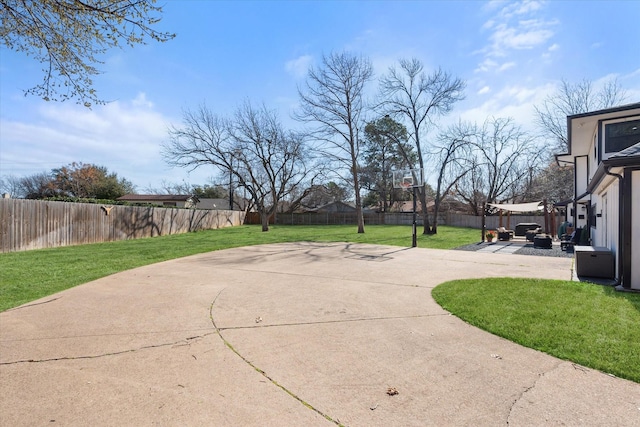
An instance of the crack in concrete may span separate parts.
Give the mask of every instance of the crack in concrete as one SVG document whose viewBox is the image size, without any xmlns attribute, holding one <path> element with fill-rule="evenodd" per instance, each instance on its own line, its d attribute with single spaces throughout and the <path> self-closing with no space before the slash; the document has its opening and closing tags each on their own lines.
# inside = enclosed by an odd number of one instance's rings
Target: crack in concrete
<svg viewBox="0 0 640 427">
<path fill-rule="evenodd" d="M 509 426 L 510 424 L 510 419 L 513 413 L 515 407 L 524 397 L 528 393 L 532 390 L 535 389 L 540 380 L 544 378 L 548 374 L 558 369 L 565 361 L 560 360 L 551 368 L 546 371 L 539 373 L 533 384 L 525 388 L 514 400 L 509 408 L 508 414 L 506 420 L 506 425 Z"/>
<path fill-rule="evenodd" d="M 150 335 L 174 333 L 199 331 L 206 330 L 210 330 L 210 328 L 195 328 L 193 329 L 170 330 L 164 331 L 153 331 L 131 332 L 105 333 L 101 334 L 84 334 L 61 336 L 46 337 L 26 338 L 10 339 L 0 340 L 1 343 L 12 342 L 20 342 L 37 341 L 56 340 L 71 339 L 100 337 L 121 336 Z"/>
<path fill-rule="evenodd" d="M 228 348 L 243 361 L 275 386 L 279 388 L 304 406 L 320 415 L 324 418 L 337 426 L 344 427 L 339 421 L 324 413 L 307 402 L 271 377 L 263 370 L 258 367 L 252 362 L 245 357 L 236 349 L 233 346 L 221 333 L 222 329 L 217 327 L 213 314 L 213 308 L 219 296 L 224 291 L 224 287 L 215 297 L 210 306 L 210 319 L 217 334 L 224 344 Z"/>
<path fill-rule="evenodd" d="M 334 320 L 301 322 L 289 323 L 267 324 L 244 326 L 217 327 L 219 331 L 231 330 L 254 329 L 275 327 L 296 326 L 318 325 L 325 324 L 330 324 L 371 321 L 390 320 L 413 319 L 421 318 L 438 317 L 442 316 L 447 317 L 451 315 L 447 311 L 446 313 L 430 314 L 406 316 L 371 317 L 371 318 L 340 319 Z"/>
<path fill-rule="evenodd" d="M 0 362 L 0 366 L 30 363 L 41 363 L 61 361 L 71 360 L 94 359 L 136 352 L 149 349 L 162 348 L 162 347 L 184 345 L 189 345 L 191 340 L 203 338 L 218 333 L 214 331 L 206 334 L 189 337 L 176 341 L 167 343 L 148 345 L 137 348 L 124 350 L 113 352 L 94 355 L 72 356 L 67 356 L 43 359 L 29 359 L 4 362 Z"/>
</svg>

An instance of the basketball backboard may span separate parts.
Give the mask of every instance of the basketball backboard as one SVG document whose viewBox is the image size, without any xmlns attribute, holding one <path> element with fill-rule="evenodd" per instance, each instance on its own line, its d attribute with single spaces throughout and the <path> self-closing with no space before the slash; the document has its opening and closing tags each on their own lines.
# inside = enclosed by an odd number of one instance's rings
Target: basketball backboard
<svg viewBox="0 0 640 427">
<path fill-rule="evenodd" d="M 423 169 L 405 169 L 392 171 L 393 187 L 401 189 L 407 189 L 415 187 L 420 187 L 424 185 L 424 178 Z"/>
</svg>

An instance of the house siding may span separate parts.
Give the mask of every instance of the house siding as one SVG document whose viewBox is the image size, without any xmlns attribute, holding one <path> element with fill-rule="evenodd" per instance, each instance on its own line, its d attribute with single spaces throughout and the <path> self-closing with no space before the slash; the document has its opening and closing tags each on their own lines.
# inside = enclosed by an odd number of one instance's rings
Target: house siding
<svg viewBox="0 0 640 427">
<path fill-rule="evenodd" d="M 617 254 L 620 246 L 618 234 L 619 226 L 619 217 L 618 213 L 620 208 L 619 201 L 619 184 L 618 180 L 612 177 L 613 181 L 609 181 L 608 185 L 602 186 L 598 193 L 592 197 L 592 202 L 596 209 L 593 213 L 595 217 L 595 227 L 591 227 L 591 232 L 592 242 L 594 246 L 606 247 L 612 250 L 613 254 Z M 620 277 L 621 272 L 617 271 L 617 277 Z"/>
<path fill-rule="evenodd" d="M 623 106 L 569 116 L 567 120 L 569 140 L 568 152 L 556 156 L 559 162 L 574 163 L 575 202 L 572 218 L 576 227 L 589 226 L 591 245 L 607 247 L 613 252 L 616 262 L 616 278 L 623 287 L 640 291 L 640 222 L 636 220 L 640 217 L 640 147 L 634 138 L 639 135 L 635 127 L 640 119 L 640 102 Z M 610 126 L 622 122 L 630 122 L 611 131 L 612 138 L 618 138 L 608 145 L 605 138 Z"/>
<path fill-rule="evenodd" d="M 585 156 L 575 157 L 575 173 L 577 178 L 576 183 L 576 191 L 575 198 L 579 197 L 587 191 L 589 171 L 588 164 L 588 158 Z"/>
<path fill-rule="evenodd" d="M 631 261 L 628 267 L 630 270 L 630 287 L 633 289 L 640 290 L 640 222 L 636 220 L 637 221 L 631 221 L 631 238 L 630 257 Z M 631 218 L 640 218 L 640 170 L 636 170 L 631 172 L 631 189 L 632 195 L 631 214 Z"/>
</svg>

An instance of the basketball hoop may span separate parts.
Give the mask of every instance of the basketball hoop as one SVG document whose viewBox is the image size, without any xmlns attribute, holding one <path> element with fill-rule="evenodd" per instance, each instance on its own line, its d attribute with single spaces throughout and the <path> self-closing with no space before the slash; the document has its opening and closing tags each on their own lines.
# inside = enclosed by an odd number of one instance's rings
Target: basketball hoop
<svg viewBox="0 0 640 427">
<path fill-rule="evenodd" d="M 416 199 L 417 195 L 416 192 L 418 188 L 424 186 L 424 171 L 421 169 L 408 169 L 392 171 L 393 188 L 407 190 L 411 188 L 413 191 L 413 201 L 412 224 L 412 247 L 417 247 Z"/>
<path fill-rule="evenodd" d="M 424 175 L 422 169 L 406 169 L 400 170 L 392 171 L 392 177 L 393 187 L 399 189 L 404 189 L 404 190 L 415 187 L 421 187 L 424 183 Z"/>
</svg>

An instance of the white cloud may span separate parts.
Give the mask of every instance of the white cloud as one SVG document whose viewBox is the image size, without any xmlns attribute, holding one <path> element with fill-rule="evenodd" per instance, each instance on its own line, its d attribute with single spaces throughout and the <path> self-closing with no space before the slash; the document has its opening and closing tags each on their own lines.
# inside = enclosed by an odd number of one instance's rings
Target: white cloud
<svg viewBox="0 0 640 427">
<path fill-rule="evenodd" d="M 476 72 L 504 71 L 516 67 L 516 62 L 510 58 L 519 51 L 531 50 L 541 47 L 547 43 L 555 36 L 554 28 L 558 21 L 547 19 L 541 16 L 544 3 L 537 1 L 518 2 L 494 3 L 490 9 L 494 15 L 483 24 L 482 30 L 488 32 L 487 43 L 484 47 L 476 52 L 482 55 L 483 59 L 476 69 Z M 498 64 L 496 58 L 509 58 L 501 64 Z M 558 48 L 558 44 L 552 44 L 548 51 L 552 51 Z"/>
<path fill-rule="evenodd" d="M 484 86 L 476 93 L 479 95 L 481 95 L 486 94 L 490 92 L 490 87 L 488 86 Z"/>
<path fill-rule="evenodd" d="M 501 11 L 501 15 L 505 17 L 510 17 L 520 15 L 528 14 L 537 10 L 541 9 L 543 2 L 538 1 L 534 0 L 527 0 L 520 2 L 512 2 L 507 4 Z"/>
<path fill-rule="evenodd" d="M 488 58 L 478 65 L 478 67 L 473 71 L 477 73 L 480 72 L 502 72 L 515 67 L 517 62 L 511 61 L 509 62 L 499 63 L 494 60 Z"/>
<path fill-rule="evenodd" d="M 528 21 L 521 22 L 515 27 L 500 23 L 490 37 L 492 43 L 487 53 L 492 56 L 506 56 L 510 50 L 516 50 L 531 49 L 543 44 L 553 36 L 554 32 L 547 28 L 548 23 L 542 22 L 536 22 Z"/>
<path fill-rule="evenodd" d="M 154 110 L 153 105 L 142 92 L 133 100 L 126 102 L 117 101 L 90 109 L 71 104 L 50 103 L 34 111 L 36 119 L 29 122 L 2 119 L 0 126 L 2 130 L 2 174 L 24 176 L 52 169 L 75 161 L 100 165 L 131 181 L 141 189 L 149 185 L 158 185 L 162 180 L 181 181 L 188 174 L 186 170 L 169 168 L 160 156 L 161 146 L 168 138 L 167 130 L 171 119 Z M 213 170 L 204 171 L 192 175 L 198 182 L 204 183 Z"/>
<path fill-rule="evenodd" d="M 150 109 L 154 107 L 154 105 L 151 101 L 147 101 L 146 94 L 142 92 L 137 95 L 135 99 L 133 99 L 132 104 L 135 107 L 143 107 L 150 108 Z"/>
<path fill-rule="evenodd" d="M 477 72 L 487 72 L 491 70 L 493 70 L 497 68 L 499 64 L 495 61 L 487 58 L 481 63 L 478 66 L 474 71 Z"/>
<path fill-rule="evenodd" d="M 516 63 L 512 61 L 513 62 L 508 62 L 504 63 L 499 67 L 498 67 L 497 71 L 501 72 L 507 70 L 516 66 Z"/>
<path fill-rule="evenodd" d="M 308 70 L 311 65 L 313 61 L 313 57 L 310 55 L 303 55 L 297 58 L 286 62 L 285 66 L 285 70 L 290 74 L 296 78 L 302 78 L 307 74 Z"/>
<path fill-rule="evenodd" d="M 525 130 L 535 133 L 536 131 L 534 120 L 535 116 L 534 105 L 540 105 L 547 95 L 556 90 L 554 84 L 545 84 L 537 87 L 529 87 L 518 85 L 514 85 L 508 86 L 495 93 L 478 105 L 460 112 L 459 117 L 463 120 L 474 122 L 479 124 L 484 122 L 488 117 L 513 118 L 515 122 Z"/>
<path fill-rule="evenodd" d="M 554 43 L 548 49 L 547 48 L 548 52 L 553 52 L 559 50 L 560 46 L 556 43 Z"/>
</svg>

